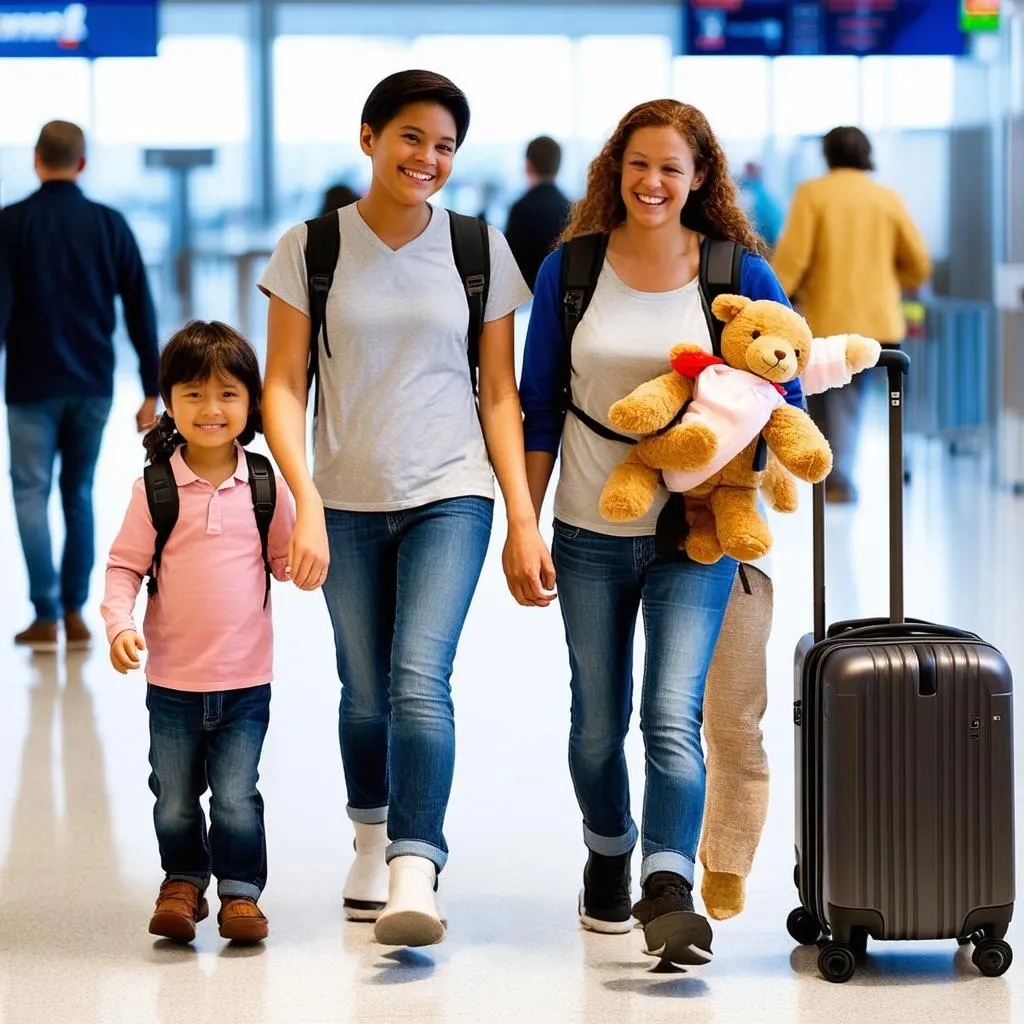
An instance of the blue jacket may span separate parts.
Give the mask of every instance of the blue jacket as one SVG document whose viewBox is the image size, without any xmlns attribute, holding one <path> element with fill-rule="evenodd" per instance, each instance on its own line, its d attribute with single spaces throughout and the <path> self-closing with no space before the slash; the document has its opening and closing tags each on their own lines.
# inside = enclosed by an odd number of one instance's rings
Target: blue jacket
<svg viewBox="0 0 1024 1024">
<path fill-rule="evenodd" d="M 138 246 L 122 214 L 87 199 L 72 181 L 45 182 L 37 192 L 0 212 L 0 344 L 7 341 L 6 398 L 8 405 L 68 397 L 108 397 L 112 395 L 115 358 L 113 336 L 116 325 L 115 298 L 121 296 L 127 330 L 139 358 L 143 388 L 146 396 L 157 396 L 159 349 L 155 312 Z"/>
<path fill-rule="evenodd" d="M 563 387 L 568 375 L 568 348 L 563 331 L 560 286 L 562 251 L 561 247 L 546 258 L 539 271 L 527 335 L 520 389 L 524 420 L 526 450 L 557 453 L 564 424 Z M 789 305 L 788 299 L 767 262 L 758 256 L 745 251 L 741 264 L 740 293 L 753 300 L 768 299 Z M 803 396 L 798 379 L 785 385 L 787 402 L 798 407 L 803 407 Z"/>
</svg>

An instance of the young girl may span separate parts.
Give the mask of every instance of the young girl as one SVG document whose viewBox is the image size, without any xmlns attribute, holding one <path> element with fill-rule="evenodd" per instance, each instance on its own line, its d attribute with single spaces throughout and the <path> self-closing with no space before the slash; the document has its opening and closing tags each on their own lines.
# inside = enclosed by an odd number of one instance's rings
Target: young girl
<svg viewBox="0 0 1024 1024">
<path fill-rule="evenodd" d="M 454 725 L 450 678 L 457 644 L 487 551 L 493 512 L 492 466 L 505 498 L 509 528 L 504 560 L 531 581 L 529 593 L 542 596 L 541 577 L 551 577 L 550 559 L 537 527 L 525 474 L 522 422 L 514 370 L 513 313 L 530 295 L 501 233 L 488 229 L 489 281 L 480 346 L 478 410 L 467 357 L 469 316 L 466 291 L 455 264 L 448 212 L 427 201 L 445 185 L 470 122 L 466 96 L 449 80 L 424 70 L 395 73 L 374 87 L 361 116 L 360 146 L 373 165 L 369 194 L 339 211 L 340 255 L 327 303 L 325 341 L 318 343 L 320 387 L 313 476 L 307 466 L 304 436 L 311 323 L 304 256 L 308 230 L 302 224 L 284 235 L 259 285 L 270 296 L 265 411 L 267 439 L 297 499 L 297 521 L 289 552 L 296 584 L 324 589 L 334 633 L 341 689 L 339 735 L 357 854 L 344 889 L 344 910 L 351 919 L 375 920 L 376 941 L 394 946 L 438 943 L 447 931 L 434 898 L 438 875 L 448 856 L 443 826 L 454 769 Z"/>
<path fill-rule="evenodd" d="M 699 964 L 711 960 L 711 927 L 694 909 L 691 892 L 705 797 L 705 768 L 701 740 L 702 707 L 706 677 L 737 575 L 737 563 L 726 557 L 709 566 L 655 553 L 655 526 L 665 493 L 644 520 L 620 525 L 603 520 L 598 512 L 601 489 L 623 454 L 622 443 L 596 434 L 577 416 L 564 417 L 563 387 L 570 382 L 573 405 L 607 428 L 609 407 L 644 381 L 662 373 L 670 346 L 681 339 L 713 348 L 698 277 L 702 240 L 718 237 L 743 244 L 739 291 L 753 299 L 787 300 L 766 262 L 757 254 L 762 246 L 740 209 L 723 153 L 704 116 L 694 108 L 671 99 L 641 104 L 626 115 L 590 169 L 586 196 L 577 206 L 563 241 L 598 232 L 608 235 L 607 253 L 592 298 L 573 337 L 570 365 L 559 284 L 563 249 L 550 255 L 540 269 L 525 351 L 522 390 L 530 487 L 538 515 L 561 443 L 561 463 L 555 509 L 553 553 L 571 666 L 570 768 L 583 817 L 588 858 L 578 912 L 584 926 L 603 932 L 629 931 L 633 914 L 644 926 L 648 950 L 676 963 Z M 638 834 L 630 810 L 624 743 L 632 708 L 634 631 L 642 607 L 647 653 L 640 705 L 647 766 L 643 823 L 641 879 L 643 898 L 631 909 L 630 860 Z M 752 571 L 745 586 L 736 585 L 738 616 L 761 641 L 770 620 L 771 583 Z M 786 397 L 795 404 L 802 401 L 798 384 Z"/>
<path fill-rule="evenodd" d="M 150 786 L 156 798 L 154 818 L 164 874 L 149 933 L 188 942 L 209 911 L 205 893 L 212 872 L 218 879 L 220 935 L 236 941 L 260 941 L 268 935 L 268 922 L 257 905 L 267 874 L 263 800 L 257 788 L 259 758 L 268 725 L 273 652 L 269 583 L 244 446 L 261 430 L 261 379 L 256 354 L 244 338 L 225 324 L 192 322 L 171 339 L 161 354 L 159 382 L 166 413 L 143 440 L 151 463 L 169 463 L 179 511 L 157 566 L 154 562 L 156 535 L 144 481 L 136 481 L 124 523 L 110 551 L 103 608 L 113 667 L 122 673 L 140 668 L 140 651 L 147 651 L 147 706 L 150 718 Z M 279 581 L 289 579 L 286 554 L 295 516 L 287 489 L 278 481 L 267 546 L 269 569 Z M 157 585 L 148 602 L 142 638 L 136 628 L 132 610 L 146 575 Z M 198 801 L 209 785 L 211 831 Z"/>
</svg>

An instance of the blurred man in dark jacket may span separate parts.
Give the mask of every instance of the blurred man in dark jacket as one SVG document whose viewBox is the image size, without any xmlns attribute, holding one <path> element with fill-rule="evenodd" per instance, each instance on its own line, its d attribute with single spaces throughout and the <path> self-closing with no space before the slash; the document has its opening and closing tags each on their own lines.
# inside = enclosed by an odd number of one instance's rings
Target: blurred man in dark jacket
<svg viewBox="0 0 1024 1024">
<path fill-rule="evenodd" d="M 553 249 L 568 220 L 571 204 L 555 183 L 561 161 L 561 149 L 557 142 L 549 137 L 541 136 L 530 142 L 526 151 L 526 174 L 531 187 L 510 209 L 505 235 L 511 250 L 527 284 L 532 291 L 541 262 Z"/>
<path fill-rule="evenodd" d="M 6 344 L 6 385 L 11 471 L 17 520 L 36 618 L 14 641 L 37 651 L 56 651 L 59 621 L 63 620 L 67 647 L 87 647 L 92 639 L 81 612 L 87 601 L 94 558 L 93 476 L 113 396 L 115 300 L 120 295 L 129 336 L 138 354 L 145 399 L 135 418 L 140 432 L 156 422 L 158 343 L 155 313 L 139 248 L 122 214 L 85 198 L 76 182 L 86 165 L 84 134 L 76 125 L 56 120 L 44 126 L 35 149 L 35 169 L 42 186 L 33 195 L 0 211 L 0 344 Z M 55 568 L 47 513 L 55 462 L 60 455 L 60 487 L 66 530 L 60 569 Z"/>
</svg>

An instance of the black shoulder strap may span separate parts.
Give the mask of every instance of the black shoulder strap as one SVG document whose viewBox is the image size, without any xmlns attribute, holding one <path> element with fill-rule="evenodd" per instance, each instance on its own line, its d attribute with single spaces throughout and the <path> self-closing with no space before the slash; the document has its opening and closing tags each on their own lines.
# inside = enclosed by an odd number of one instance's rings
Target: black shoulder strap
<svg viewBox="0 0 1024 1024">
<path fill-rule="evenodd" d="M 319 357 L 320 337 L 322 332 L 325 354 L 331 358 L 326 319 L 327 301 L 340 253 L 340 228 L 338 211 L 333 211 L 322 216 L 306 221 L 307 235 L 305 250 L 305 259 L 310 316 L 310 336 L 307 389 L 315 384 L 314 403 L 314 416 L 319 409 Z"/>
<path fill-rule="evenodd" d="M 261 545 L 261 553 L 264 565 L 266 581 L 265 593 L 263 606 L 266 607 L 270 592 L 271 582 L 271 572 L 268 548 L 270 527 L 274 514 L 276 502 L 276 478 L 270 461 L 263 455 L 246 450 L 245 454 L 248 468 L 248 480 L 252 498 L 253 509 Z"/>
<path fill-rule="evenodd" d="M 604 261 L 608 243 L 608 235 L 604 233 L 595 233 L 574 238 L 563 244 L 560 280 L 562 303 L 563 328 L 568 355 L 568 363 L 570 376 L 572 363 L 571 356 L 573 336 L 594 294 Z"/>
<path fill-rule="evenodd" d="M 744 247 L 734 241 L 705 237 L 700 245 L 699 284 L 703 308 L 711 336 L 714 356 L 721 357 L 721 336 L 723 325 L 712 313 L 711 308 L 715 299 L 721 294 L 739 294 L 741 270 Z"/>
<path fill-rule="evenodd" d="M 742 261 L 745 250 L 743 246 L 736 242 L 722 239 L 713 239 L 705 237 L 701 245 L 699 282 L 703 307 L 712 340 L 714 355 L 721 357 L 721 337 L 724 324 L 710 311 L 714 301 L 720 294 L 740 294 L 740 288 Z M 763 471 L 767 465 L 768 448 L 763 436 L 757 440 L 752 467 L 754 471 Z"/>
<path fill-rule="evenodd" d="M 455 264 L 466 293 L 469 310 L 469 324 L 467 338 L 469 368 L 474 395 L 477 394 L 480 343 L 489 288 L 490 268 L 490 256 L 489 235 L 487 225 L 477 217 L 449 211 L 451 242 Z"/>
<path fill-rule="evenodd" d="M 608 234 L 594 233 L 571 239 L 563 244 L 560 273 L 560 287 L 562 302 L 562 321 L 566 347 L 566 374 L 563 383 L 563 404 L 566 411 L 570 412 L 589 429 L 604 439 L 633 445 L 635 440 L 612 430 L 586 413 L 573 402 L 571 391 L 572 359 L 572 343 L 575 332 L 593 297 L 603 265 L 608 243 Z"/>
<path fill-rule="evenodd" d="M 157 593 L 157 580 L 163 551 L 167 541 L 177 521 L 179 510 L 179 498 L 177 484 L 169 461 L 163 460 L 147 464 L 144 469 L 144 482 L 148 506 L 152 522 L 156 533 L 153 556 L 147 574 L 148 578 L 147 591 L 151 597 Z"/>
</svg>

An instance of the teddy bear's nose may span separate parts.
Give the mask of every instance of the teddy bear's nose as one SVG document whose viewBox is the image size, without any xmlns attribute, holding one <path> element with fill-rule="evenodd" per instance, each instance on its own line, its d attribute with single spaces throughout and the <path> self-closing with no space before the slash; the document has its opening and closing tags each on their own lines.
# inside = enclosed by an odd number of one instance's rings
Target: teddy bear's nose
<svg viewBox="0 0 1024 1024">
<path fill-rule="evenodd" d="M 786 357 L 786 353 L 782 350 L 775 349 L 774 354 L 779 361 L 783 361 Z"/>
</svg>

